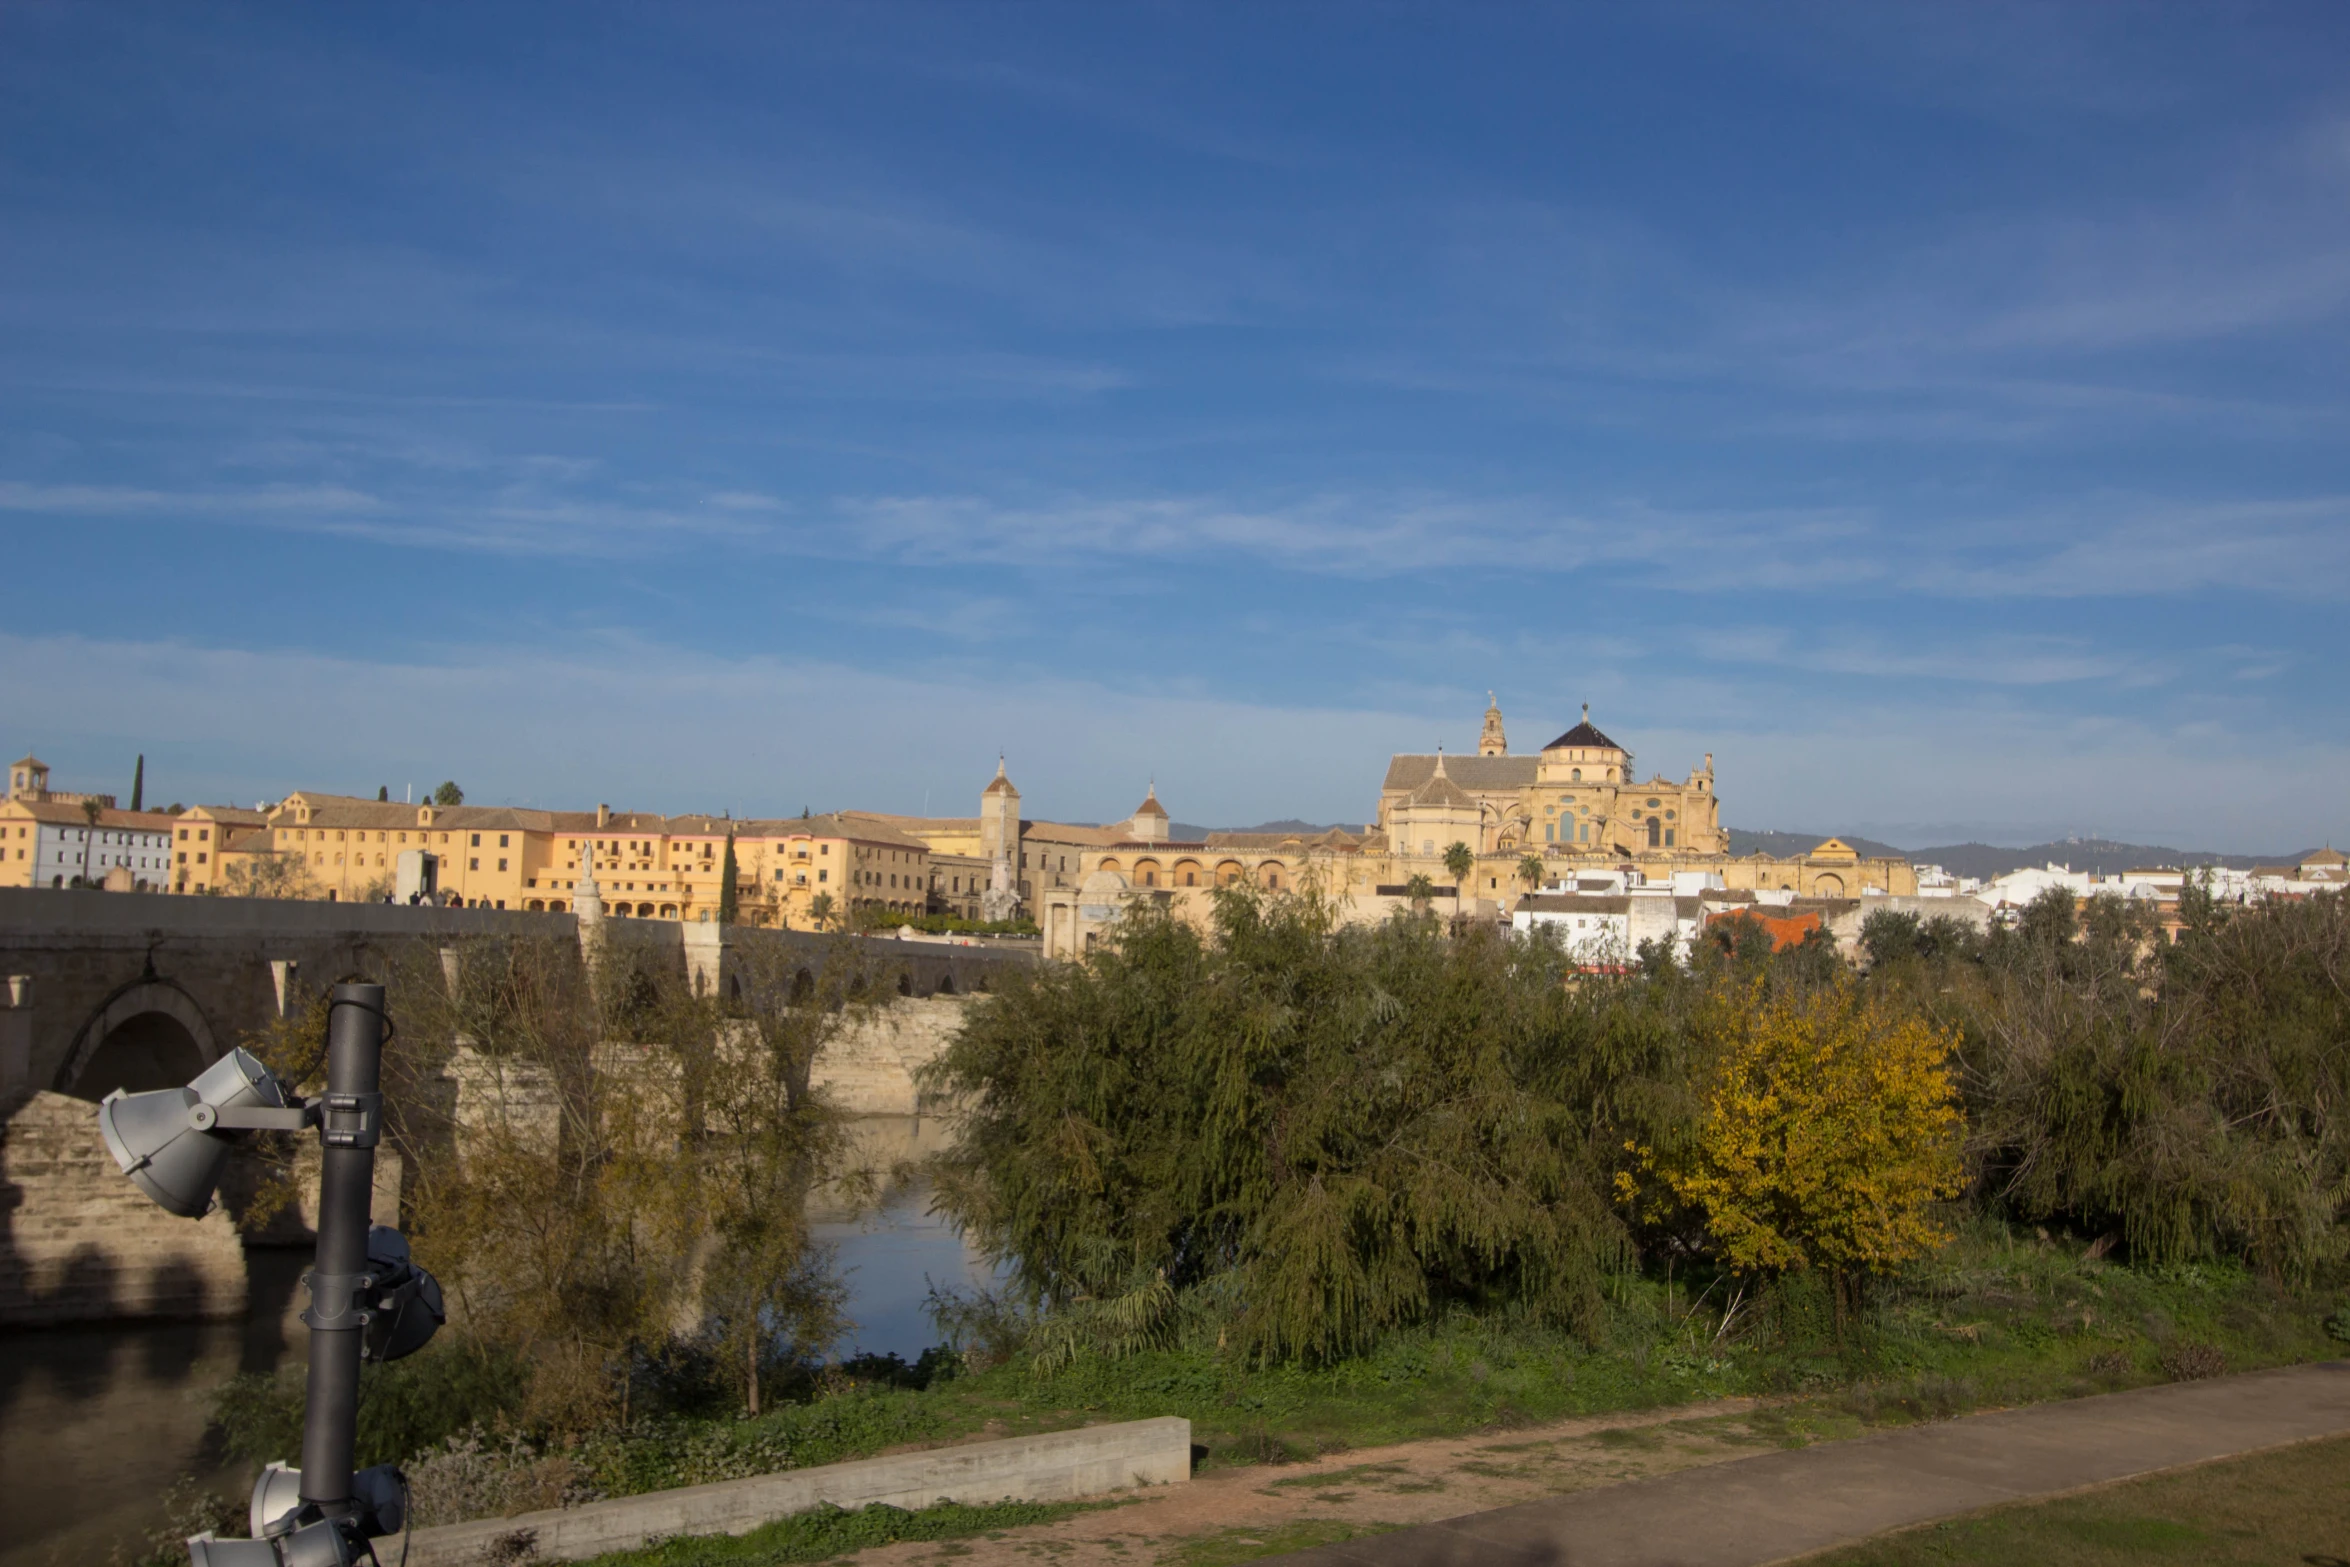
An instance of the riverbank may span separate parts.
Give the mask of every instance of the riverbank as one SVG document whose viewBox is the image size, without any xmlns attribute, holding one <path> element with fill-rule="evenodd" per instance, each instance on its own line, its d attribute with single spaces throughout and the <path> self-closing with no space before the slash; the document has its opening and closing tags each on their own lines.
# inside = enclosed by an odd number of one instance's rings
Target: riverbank
<svg viewBox="0 0 2350 1567">
<path fill-rule="evenodd" d="M 1628 1276 L 1614 1283 L 1604 1340 L 1594 1345 L 1498 1317 L 1463 1316 L 1391 1336 L 1372 1354 L 1325 1367 L 1252 1367 L 1208 1343 L 1111 1359 L 1087 1358 L 1047 1377 L 1021 1354 L 972 1372 L 969 1355 L 858 1363 L 860 1381 L 833 1373 L 810 1399 L 749 1418 L 671 1418 L 512 1451 L 531 1483 L 512 1494 L 626 1495 L 925 1446 L 1173 1414 L 1191 1419 L 1202 1473 L 1304 1460 L 1353 1450 L 1744 1398 L 1786 1405 L 1781 1434 L 1806 1440 L 1958 1414 L 2327 1358 L 2337 1353 L 2338 1293 L 2289 1290 L 2237 1268 L 2206 1265 L 2146 1270 L 2118 1264 L 2088 1245 L 1984 1226 L 1888 1285 L 1838 1334 L 1823 1294 L 1795 1285 L 1723 1317 L 1724 1288 Z M 502 1460 L 478 1446 L 465 1456 L 468 1475 Z M 411 1466 L 429 1491 L 430 1454 Z"/>
</svg>

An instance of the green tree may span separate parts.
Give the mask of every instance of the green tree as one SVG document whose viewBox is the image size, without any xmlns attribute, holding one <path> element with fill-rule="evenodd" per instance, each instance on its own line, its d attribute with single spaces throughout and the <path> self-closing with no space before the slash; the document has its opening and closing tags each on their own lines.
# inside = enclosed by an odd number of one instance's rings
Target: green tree
<svg viewBox="0 0 2350 1567">
<path fill-rule="evenodd" d="M 100 818 L 103 808 L 99 800 L 94 797 L 87 797 L 80 804 L 87 823 L 92 827 L 96 826 Z"/>
<path fill-rule="evenodd" d="M 452 780 L 445 780 L 434 789 L 432 796 L 432 804 L 443 807 L 451 807 L 461 805 L 464 800 L 464 792 L 458 784 Z"/>
<path fill-rule="evenodd" d="M 1539 885 L 1544 868 L 1541 858 L 1529 852 L 1517 863 L 1517 877 L 1530 889 Z"/>
<path fill-rule="evenodd" d="M 1435 885 L 1431 877 L 1423 873 L 1414 873 L 1405 883 L 1405 894 L 1416 907 L 1424 908 L 1433 898 Z"/>
<path fill-rule="evenodd" d="M 721 889 L 717 920 L 723 925 L 731 925 L 737 922 L 738 907 L 737 862 L 733 832 L 729 831 L 725 839 L 721 864 Z"/>
<path fill-rule="evenodd" d="M 1455 841 L 1443 852 L 1442 863 L 1453 878 L 1457 895 L 1475 867 L 1476 861 L 1475 853 L 1464 842 Z"/>
<path fill-rule="evenodd" d="M 834 920 L 836 909 L 835 901 L 831 893 L 819 893 L 810 902 L 809 911 L 812 922 L 819 931 L 828 930 Z"/>
<path fill-rule="evenodd" d="M 388 802 L 388 785 L 379 785 L 378 802 Z"/>
<path fill-rule="evenodd" d="M 1605 1186 L 1624 1133 L 1603 1096 L 1646 1105 L 1641 1054 L 1661 1031 L 1604 1036 L 1596 1026 L 1598 984 L 1570 990 L 1557 948 L 1482 929 L 1456 939 L 1430 920 L 1343 927 L 1321 899 L 1224 890 L 1215 895 L 1209 936 L 1155 909 L 1129 914 L 1117 947 L 1012 976 L 971 1019 L 923 1081 L 966 1107 L 960 1140 L 941 1168 L 937 1199 L 1032 1299 L 1075 1313 L 1097 1353 L 1161 1342 L 1195 1311 L 1244 1354 L 1311 1361 L 1356 1352 L 1397 1327 L 1461 1306 L 1508 1309 L 1589 1332 L 1601 1321 L 1601 1251 L 1615 1243 Z"/>
<path fill-rule="evenodd" d="M 129 810 L 136 812 L 143 810 L 144 758 L 141 752 L 137 757 L 134 772 L 134 779 Z"/>
</svg>

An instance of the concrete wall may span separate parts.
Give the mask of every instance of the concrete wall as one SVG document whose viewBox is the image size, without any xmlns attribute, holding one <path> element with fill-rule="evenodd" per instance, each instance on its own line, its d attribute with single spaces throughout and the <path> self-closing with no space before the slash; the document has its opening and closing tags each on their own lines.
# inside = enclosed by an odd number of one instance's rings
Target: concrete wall
<svg viewBox="0 0 2350 1567">
<path fill-rule="evenodd" d="M 122 1176 L 104 1145 L 93 1103 L 43 1092 L 18 1109 L 0 1133 L 0 1326 L 30 1326 L 99 1318 L 195 1318 L 240 1316 L 248 1303 L 248 1279 L 243 1248 L 229 1213 L 220 1209 L 195 1222 L 164 1213 Z"/>
<path fill-rule="evenodd" d="M 409 1567 L 468 1567 L 491 1562 L 581 1560 L 675 1536 L 747 1533 L 768 1522 L 827 1503 L 850 1511 L 876 1502 L 913 1510 L 939 1502 L 1062 1501 L 1135 1487 L 1186 1482 L 1191 1474 L 1190 1421 L 1176 1416 L 1057 1433 L 927 1450 L 521 1515 L 418 1530 L 409 1544 Z"/>
</svg>

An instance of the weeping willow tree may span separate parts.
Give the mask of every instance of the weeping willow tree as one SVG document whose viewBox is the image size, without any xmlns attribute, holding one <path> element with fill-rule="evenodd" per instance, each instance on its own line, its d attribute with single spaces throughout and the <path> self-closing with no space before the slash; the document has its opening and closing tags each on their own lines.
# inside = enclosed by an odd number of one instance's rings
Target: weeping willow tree
<svg viewBox="0 0 2350 1567">
<path fill-rule="evenodd" d="M 1316 898 L 1220 892 L 1208 934 L 1149 911 L 1130 916 L 1116 947 L 1012 981 L 978 1012 L 931 1072 L 931 1085 L 964 1105 L 960 1141 L 941 1167 L 938 1205 L 1011 1270 L 1016 1288 L 1062 1321 L 1092 1321 L 1114 1344 L 1141 1345 L 1168 1331 L 1180 1302 L 1204 1303 L 1239 1349 L 1267 1359 L 1329 1360 L 1454 1304 L 1513 1310 L 1587 1334 L 1601 1321 L 1603 1265 L 1624 1242 L 1607 1194 L 1627 1126 L 1653 1137 L 1652 1117 L 1674 1113 L 1680 1034 L 1592 986 L 1570 988 L 1558 949 L 1485 931 L 1451 938 L 1432 917 L 1404 915 L 1379 928 L 1342 927 Z"/>
</svg>

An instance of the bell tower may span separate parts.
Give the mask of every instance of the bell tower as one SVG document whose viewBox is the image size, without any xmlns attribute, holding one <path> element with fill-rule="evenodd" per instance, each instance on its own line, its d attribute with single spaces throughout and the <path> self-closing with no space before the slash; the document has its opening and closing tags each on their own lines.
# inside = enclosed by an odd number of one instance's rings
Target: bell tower
<svg viewBox="0 0 2350 1567">
<path fill-rule="evenodd" d="M 1489 706 L 1485 712 L 1478 750 L 1479 756 L 1503 756 L 1507 754 L 1507 744 L 1502 714 L 1494 694 L 1489 690 Z"/>
<path fill-rule="evenodd" d="M 997 774 L 984 788 L 980 805 L 980 853 L 987 858 L 1010 861 L 1017 856 L 1020 842 L 1020 793 L 1007 777 L 1003 758 L 999 757 Z"/>
</svg>

